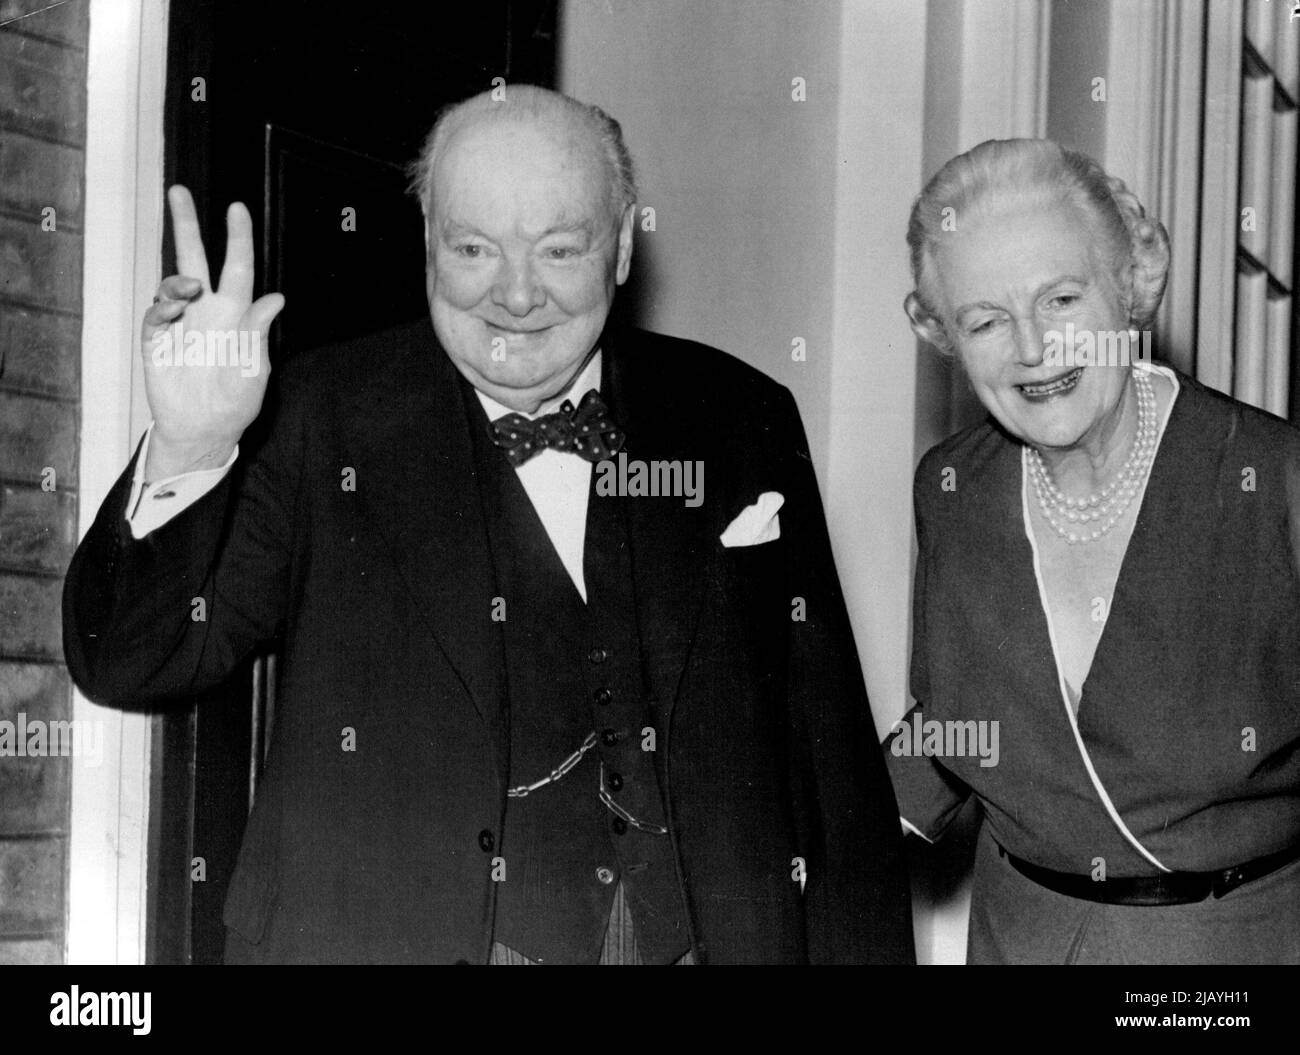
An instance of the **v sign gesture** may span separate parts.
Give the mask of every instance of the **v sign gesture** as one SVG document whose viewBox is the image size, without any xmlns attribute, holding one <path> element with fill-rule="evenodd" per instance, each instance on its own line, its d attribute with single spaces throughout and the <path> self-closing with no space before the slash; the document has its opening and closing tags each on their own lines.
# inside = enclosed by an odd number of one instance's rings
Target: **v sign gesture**
<svg viewBox="0 0 1300 1055">
<path fill-rule="evenodd" d="M 166 277 L 142 320 L 142 349 L 147 397 L 154 422 L 145 474 L 148 481 L 223 464 L 262 406 L 270 366 L 265 352 L 269 327 L 286 302 L 280 293 L 270 293 L 253 302 L 254 260 L 251 218 L 244 204 L 236 202 L 228 207 L 226 253 L 218 288 L 213 288 L 192 198 L 187 188 L 175 184 L 168 193 L 180 274 Z"/>
</svg>

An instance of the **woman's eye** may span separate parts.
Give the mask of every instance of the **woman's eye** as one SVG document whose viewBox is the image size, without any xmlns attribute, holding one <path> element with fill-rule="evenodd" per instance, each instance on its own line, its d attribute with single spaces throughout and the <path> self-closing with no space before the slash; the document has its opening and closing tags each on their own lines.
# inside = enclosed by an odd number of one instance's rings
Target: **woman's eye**
<svg viewBox="0 0 1300 1055">
<path fill-rule="evenodd" d="M 969 333 L 973 335 L 982 335 L 992 331 L 997 322 L 997 319 L 987 319 L 974 324 L 969 329 Z"/>
</svg>

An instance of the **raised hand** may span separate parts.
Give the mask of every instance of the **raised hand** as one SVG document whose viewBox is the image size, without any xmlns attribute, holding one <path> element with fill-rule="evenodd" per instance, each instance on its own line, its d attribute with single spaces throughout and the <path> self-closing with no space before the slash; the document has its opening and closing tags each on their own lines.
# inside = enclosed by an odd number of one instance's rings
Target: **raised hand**
<svg viewBox="0 0 1300 1055">
<path fill-rule="evenodd" d="M 142 339 L 146 392 L 154 423 L 145 475 L 151 481 L 195 469 L 222 465 L 261 407 L 269 375 L 268 330 L 285 303 L 282 294 L 270 293 L 253 302 L 254 260 L 251 218 L 243 203 L 232 203 L 227 212 L 227 242 L 219 289 L 211 286 L 208 264 L 191 196 L 186 188 L 175 184 L 168 193 L 180 274 L 165 278 L 143 318 Z"/>
</svg>

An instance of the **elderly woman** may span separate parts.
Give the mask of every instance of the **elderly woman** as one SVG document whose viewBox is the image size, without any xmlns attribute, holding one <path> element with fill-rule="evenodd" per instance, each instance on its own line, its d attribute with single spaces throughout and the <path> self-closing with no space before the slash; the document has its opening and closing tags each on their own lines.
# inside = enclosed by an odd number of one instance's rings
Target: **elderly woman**
<svg viewBox="0 0 1300 1055">
<path fill-rule="evenodd" d="M 1299 962 L 1300 942 L 1300 431 L 1143 358 L 1134 330 L 1149 327 L 1163 294 L 1169 260 L 1167 235 L 1126 189 L 1093 161 L 1045 140 L 989 141 L 947 163 L 915 202 L 908 233 L 915 288 L 905 306 L 917 335 L 958 359 L 990 417 L 929 450 L 916 471 L 914 495 L 918 541 L 911 682 L 916 705 L 886 742 L 905 829 L 933 841 L 972 793 L 983 806 L 968 939 L 968 962 Z"/>
</svg>

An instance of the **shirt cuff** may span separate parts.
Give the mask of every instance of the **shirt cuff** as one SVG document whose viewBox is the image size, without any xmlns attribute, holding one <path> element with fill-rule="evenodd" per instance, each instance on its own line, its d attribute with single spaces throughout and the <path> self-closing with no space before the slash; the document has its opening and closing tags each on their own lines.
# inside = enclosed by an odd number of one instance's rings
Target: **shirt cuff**
<svg viewBox="0 0 1300 1055">
<path fill-rule="evenodd" d="M 227 474 L 238 457 L 239 449 L 237 445 L 224 465 L 217 468 L 192 471 L 147 484 L 144 477 L 153 425 L 151 424 L 142 441 L 136 461 L 126 517 L 134 539 L 140 539 L 165 524 L 192 505 L 216 486 Z"/>
</svg>

